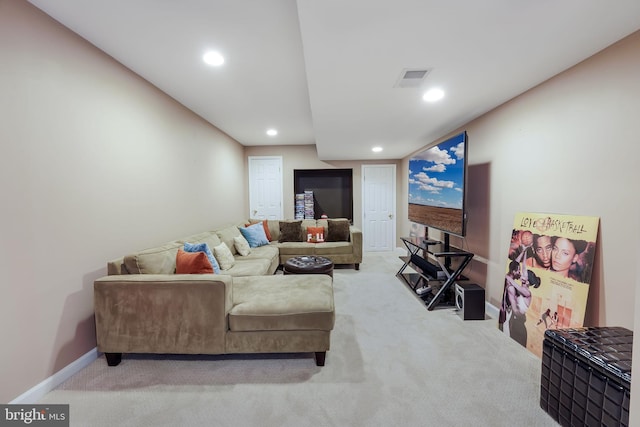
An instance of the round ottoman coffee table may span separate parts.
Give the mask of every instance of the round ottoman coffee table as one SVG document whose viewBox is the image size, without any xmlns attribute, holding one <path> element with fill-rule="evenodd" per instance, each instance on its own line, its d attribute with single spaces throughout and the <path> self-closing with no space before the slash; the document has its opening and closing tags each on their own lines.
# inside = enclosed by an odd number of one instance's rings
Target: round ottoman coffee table
<svg viewBox="0 0 640 427">
<path fill-rule="evenodd" d="M 314 256 L 299 256 L 291 258 L 284 263 L 283 268 L 283 274 L 326 274 L 333 277 L 333 271 L 334 265 L 332 261 L 326 257 Z"/>
</svg>

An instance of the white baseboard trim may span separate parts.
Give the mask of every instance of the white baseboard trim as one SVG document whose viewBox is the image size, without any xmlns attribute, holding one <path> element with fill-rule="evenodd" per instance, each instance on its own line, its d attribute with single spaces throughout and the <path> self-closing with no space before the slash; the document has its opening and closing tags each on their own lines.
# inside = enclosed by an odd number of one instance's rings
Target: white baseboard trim
<svg viewBox="0 0 640 427">
<path fill-rule="evenodd" d="M 65 381 L 98 358 L 98 353 L 97 348 L 94 348 L 76 360 L 43 381 L 22 394 L 10 402 L 8 404 L 35 404 L 49 392 Z"/>
<path fill-rule="evenodd" d="M 498 319 L 499 315 L 499 310 L 498 308 L 487 301 L 485 301 L 485 308 L 486 314 L 490 317 L 494 319 Z"/>
</svg>

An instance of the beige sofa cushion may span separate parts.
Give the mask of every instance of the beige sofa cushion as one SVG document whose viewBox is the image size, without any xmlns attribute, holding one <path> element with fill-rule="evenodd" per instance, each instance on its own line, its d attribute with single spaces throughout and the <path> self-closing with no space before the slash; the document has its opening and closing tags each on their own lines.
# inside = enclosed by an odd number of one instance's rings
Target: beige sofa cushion
<svg viewBox="0 0 640 427">
<path fill-rule="evenodd" d="M 335 318 L 332 280 L 330 276 L 321 274 L 313 275 L 281 275 L 257 277 L 238 277 L 233 279 L 233 307 L 229 313 L 229 327 L 231 331 L 265 331 L 302 330 L 320 330 L 329 331 L 333 329 Z"/>
<path fill-rule="evenodd" d="M 316 227 L 317 225 L 317 223 L 315 219 L 304 219 L 301 224 L 305 239 L 306 241 L 306 229 L 309 227 Z"/>
<path fill-rule="evenodd" d="M 280 220 L 267 220 L 267 225 L 269 229 L 271 236 L 271 241 L 276 243 L 279 239 L 280 234 L 279 233 L 279 224 Z"/>
<path fill-rule="evenodd" d="M 353 253 L 353 245 L 349 242 L 330 242 L 326 243 L 320 243 L 316 244 L 314 254 L 319 256 L 330 255 L 336 255 L 341 254 L 348 255 Z"/>
<path fill-rule="evenodd" d="M 247 259 L 240 257 L 236 257 L 233 266 L 226 270 L 222 270 L 223 274 L 227 274 L 235 277 L 264 275 L 273 274 L 270 270 L 271 262 L 269 259 L 262 259 L 258 258 L 254 259 Z"/>
<path fill-rule="evenodd" d="M 251 248 L 251 252 L 245 256 L 236 255 L 236 261 L 240 261 L 258 259 L 266 259 L 272 261 L 278 259 L 279 255 L 279 251 L 278 246 L 275 242 L 271 244 L 262 246 L 254 248 Z"/>
<path fill-rule="evenodd" d="M 315 245 L 317 245 L 313 243 L 301 242 L 286 242 L 284 243 L 278 243 L 279 251 L 281 256 L 291 255 L 295 256 L 304 255 L 315 255 Z"/>
<path fill-rule="evenodd" d="M 215 231 L 219 239 L 227 245 L 233 255 L 237 255 L 237 251 L 235 247 L 234 237 L 241 236 L 241 233 L 237 225 L 233 225 Z"/>
<path fill-rule="evenodd" d="M 130 274 L 174 274 L 176 265 L 176 256 L 179 248 L 183 247 L 183 242 L 174 241 L 161 246 L 144 250 L 124 257 L 124 263 L 127 270 Z"/>
<path fill-rule="evenodd" d="M 208 231 L 189 236 L 183 239 L 179 239 L 178 242 L 189 243 L 207 243 L 207 244 L 211 250 L 216 246 L 218 246 L 221 242 L 217 234 L 213 231 Z"/>
</svg>

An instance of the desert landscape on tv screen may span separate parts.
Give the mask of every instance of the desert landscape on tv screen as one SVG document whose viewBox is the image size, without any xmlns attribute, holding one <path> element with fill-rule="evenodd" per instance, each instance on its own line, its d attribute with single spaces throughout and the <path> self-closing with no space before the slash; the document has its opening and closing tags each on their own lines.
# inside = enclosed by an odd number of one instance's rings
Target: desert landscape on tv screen
<svg viewBox="0 0 640 427">
<path fill-rule="evenodd" d="M 409 203 L 409 220 L 415 222 L 446 231 L 458 235 L 462 235 L 463 213 L 462 209 L 458 209 L 437 207 Z"/>
</svg>

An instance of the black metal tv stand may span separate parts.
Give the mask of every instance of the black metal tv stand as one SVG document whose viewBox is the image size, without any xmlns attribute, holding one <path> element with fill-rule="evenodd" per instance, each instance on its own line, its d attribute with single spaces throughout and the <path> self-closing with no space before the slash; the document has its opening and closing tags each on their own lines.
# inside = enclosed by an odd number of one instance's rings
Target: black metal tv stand
<svg viewBox="0 0 640 427">
<path fill-rule="evenodd" d="M 405 262 L 396 275 L 408 285 L 426 304 L 428 310 L 432 310 L 442 301 L 443 297 L 457 280 L 464 280 L 462 273 L 473 257 L 473 253 L 449 246 L 448 237 L 444 243 L 437 241 L 427 240 L 421 237 L 402 237 L 401 239 L 409 252 L 408 256 L 400 258 Z M 460 263 L 454 268 L 450 267 L 452 258 L 459 258 Z M 414 274 L 403 273 L 409 265 L 417 272 Z M 437 265 L 429 261 L 429 254 L 435 259 Z M 429 282 L 433 282 L 433 287 Z"/>
</svg>

